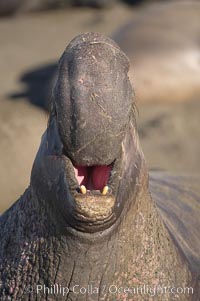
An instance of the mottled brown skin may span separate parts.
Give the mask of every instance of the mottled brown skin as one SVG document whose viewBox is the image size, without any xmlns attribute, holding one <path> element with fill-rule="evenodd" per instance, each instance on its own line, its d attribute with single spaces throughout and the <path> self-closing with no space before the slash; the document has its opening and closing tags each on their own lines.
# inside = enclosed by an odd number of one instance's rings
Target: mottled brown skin
<svg viewBox="0 0 200 301">
<path fill-rule="evenodd" d="M 198 99 L 200 95 L 200 87 L 199 83 L 200 73 L 199 55 L 200 51 L 199 35 L 200 27 L 199 23 L 200 15 L 200 5 L 199 1 L 194 1 L 160 1 L 160 3 L 151 3 L 139 12 L 125 25 L 121 28 L 113 35 L 113 39 L 118 43 L 121 48 L 128 56 L 131 62 L 130 77 L 134 84 L 136 94 L 138 99 L 145 102 L 177 102 L 190 101 L 194 99 Z"/>
<path fill-rule="evenodd" d="M 41 144 L 33 166 L 30 185 L 23 195 L 0 219 L 0 278 L 1 284 L 0 297 L 1 301 L 14 300 L 43 300 L 78 300 L 109 300 L 152 300 L 150 294 L 135 294 L 121 290 L 145 285 L 153 288 L 158 286 L 167 287 L 193 287 L 194 294 L 179 295 L 179 300 L 198 300 L 199 293 L 197 289 L 199 272 L 194 267 L 199 261 L 198 254 L 192 243 L 188 252 L 184 247 L 183 241 L 178 238 L 180 228 L 170 228 L 170 219 L 168 224 L 166 216 L 162 217 L 149 192 L 148 173 L 135 128 L 134 109 L 132 102 L 132 91 L 128 77 L 128 59 L 113 41 L 99 34 L 89 33 L 77 37 L 68 46 L 59 63 L 58 76 L 48 127 L 42 138 Z M 112 190 L 105 197 L 98 191 L 92 190 L 85 195 L 80 194 L 73 166 L 81 164 L 90 169 L 94 164 L 105 165 L 113 161 L 112 170 L 108 183 Z M 49 287 L 55 284 L 70 288 L 66 296 L 44 293 L 36 294 L 37 284 Z M 155 178 L 150 187 L 157 204 L 161 207 L 162 191 L 166 192 L 163 199 L 170 193 L 165 191 L 165 185 Z M 95 133 L 86 125 L 93 121 L 88 119 L 92 114 L 97 133 L 100 126 L 104 130 L 102 136 L 104 144 L 96 144 Z M 170 294 L 157 294 L 153 300 L 170 301 L 177 300 L 177 296 Z M 90 285 L 97 290 L 82 294 L 77 292 L 81 287 L 86 288 Z M 173 193 L 173 198 L 180 201 L 183 190 Z M 81 52 L 83 48 L 83 65 L 76 65 Z M 100 96 L 94 103 L 94 98 L 84 97 L 94 93 Z M 114 153 L 112 143 L 106 143 L 113 138 L 116 144 Z M 119 287 L 119 292 L 112 293 L 109 288 Z M 115 114 L 122 114 L 121 119 L 116 123 Z M 83 110 L 91 102 L 90 111 Z M 69 146 L 66 141 L 72 138 L 73 143 Z M 188 226 L 188 238 L 193 230 Z M 91 144 L 84 142 L 88 136 Z M 118 101 L 121 101 L 121 112 L 118 106 Z M 81 157 L 76 153 L 82 149 Z M 110 65 L 110 73 L 105 72 Z M 86 123 L 81 123 L 84 116 Z M 197 255 L 190 257 L 191 252 Z M 100 57 L 104 52 L 104 60 Z M 102 105 L 104 105 L 104 110 L 102 115 Z M 198 241 L 198 232 L 195 236 Z M 69 130 L 65 129 L 66 123 Z M 156 191 L 161 186 L 161 191 Z"/>
</svg>

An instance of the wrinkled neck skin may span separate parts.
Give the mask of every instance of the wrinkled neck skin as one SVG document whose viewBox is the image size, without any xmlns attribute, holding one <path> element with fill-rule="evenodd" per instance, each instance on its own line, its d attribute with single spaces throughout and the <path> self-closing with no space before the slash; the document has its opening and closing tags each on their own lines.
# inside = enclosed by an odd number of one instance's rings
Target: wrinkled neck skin
<svg viewBox="0 0 200 301">
<path fill-rule="evenodd" d="M 191 284 L 192 279 L 187 265 L 177 251 L 159 217 L 148 192 L 148 178 L 147 171 L 134 128 L 130 127 L 123 141 L 122 146 L 123 169 L 120 181 L 118 194 L 117 198 L 121 198 L 125 201 L 121 213 L 113 224 L 105 230 L 92 232 L 79 231 L 69 224 L 65 216 L 66 209 L 63 205 L 65 198 L 71 197 L 66 184 L 65 173 L 65 161 L 62 157 L 62 147 L 56 127 L 56 122 L 52 121 L 47 131 L 44 135 L 33 167 L 30 187 L 16 205 L 17 211 L 13 206 L 2 221 L 8 224 L 11 219 L 16 220 L 12 230 L 15 235 L 8 251 L 6 262 L 1 262 L 1 275 L 5 286 L 12 286 L 12 293 L 6 293 L 12 295 L 12 300 L 36 300 L 39 295 L 42 300 L 131 300 L 135 297 L 130 292 L 125 294 L 121 288 L 148 286 L 154 289 L 157 285 L 166 286 L 182 286 Z M 60 286 L 60 292 L 52 294 L 42 290 L 36 293 L 38 284 L 50 287 L 56 284 Z M 164 296 L 160 294 L 153 299 L 158 300 L 173 300 L 170 295 Z M 3 244 L 10 242 L 10 237 L 4 234 Z M 137 300 L 144 300 L 144 294 L 137 294 Z M 1 300 L 7 300 L 5 290 L 1 295 Z M 31 294 L 27 293 L 27 286 L 32 288 Z M 63 293 L 63 287 L 68 288 L 67 292 Z M 146 294 L 146 300 L 150 300 L 150 295 Z M 2 259 L 6 254 L 0 254 Z M 16 279 L 13 285 L 11 279 Z M 10 269 L 14 265 L 17 269 Z"/>
</svg>

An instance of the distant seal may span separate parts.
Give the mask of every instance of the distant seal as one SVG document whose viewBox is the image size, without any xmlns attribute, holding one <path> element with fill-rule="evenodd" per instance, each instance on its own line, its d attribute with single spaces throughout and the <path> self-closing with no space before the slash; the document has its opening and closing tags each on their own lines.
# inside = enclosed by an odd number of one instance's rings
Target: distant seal
<svg viewBox="0 0 200 301">
<path fill-rule="evenodd" d="M 188 210 L 182 221 L 187 221 L 186 215 L 199 210 L 199 186 L 194 191 L 181 179 L 177 184 L 161 174 L 150 187 L 159 210 L 152 199 L 149 189 L 148 173 L 136 130 L 132 88 L 128 76 L 129 64 L 128 59 L 115 42 L 99 33 L 87 33 L 77 37 L 68 45 L 59 62 L 57 79 L 53 94 L 52 106 L 47 129 L 43 135 L 40 147 L 33 165 L 30 185 L 21 198 L 0 217 L 0 297 L 2 301 L 10 300 L 78 300 L 104 300 L 108 301 L 131 300 L 137 295 L 137 300 L 141 301 L 154 299 L 160 301 L 174 301 L 179 295 L 179 300 L 198 300 L 199 294 L 198 289 L 199 265 L 198 238 L 199 232 L 193 231 L 197 244 L 188 244 L 193 227 L 188 227 L 186 233 L 182 233 L 184 226 L 173 227 L 177 220 L 167 221 L 167 215 L 170 210 L 179 216 L 178 222 L 181 222 L 182 211 Z M 198 230 L 200 224 L 197 212 L 190 220 Z M 176 209 L 172 201 L 164 208 L 169 196 L 170 200 L 180 200 Z M 181 206 L 181 194 L 186 202 L 185 206 Z M 163 293 L 164 288 L 170 288 L 169 292 Z M 184 293 L 179 288 L 189 288 Z M 176 190 L 170 189 L 176 185 Z M 135 291 L 138 286 L 139 292 Z"/>
<path fill-rule="evenodd" d="M 137 12 L 131 21 L 130 21 L 113 35 L 114 39 L 129 57 L 131 62 L 130 76 L 134 82 L 136 95 L 140 101 L 178 102 L 183 101 L 188 101 L 192 99 L 197 99 L 200 95 L 200 87 L 199 83 L 200 73 L 200 45 L 199 41 L 200 23 L 200 3 L 197 1 L 163 1 L 163 3 L 156 3 L 148 5 Z"/>
<path fill-rule="evenodd" d="M 0 2 L 0 16 L 3 15 L 10 15 L 22 12 L 34 11 L 41 10 L 57 8 L 62 8 L 66 6 L 89 6 L 99 8 L 105 7 L 112 4 L 115 0 L 107 0 L 109 1 L 103 0 L 56 0 L 54 1 L 48 0 L 2 0 Z"/>
</svg>

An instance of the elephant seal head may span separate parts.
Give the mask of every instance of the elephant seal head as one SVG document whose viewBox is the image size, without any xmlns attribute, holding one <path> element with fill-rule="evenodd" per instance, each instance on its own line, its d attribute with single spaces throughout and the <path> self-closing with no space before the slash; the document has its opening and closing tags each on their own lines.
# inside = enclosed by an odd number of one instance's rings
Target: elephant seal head
<svg viewBox="0 0 200 301">
<path fill-rule="evenodd" d="M 134 196 L 137 179 L 139 178 L 142 155 L 139 149 L 135 127 L 133 92 L 128 76 L 129 64 L 128 59 L 114 41 L 97 33 L 87 33 L 77 37 L 68 45 L 59 62 L 56 82 L 53 92 L 52 107 L 47 130 L 43 137 L 32 171 L 31 183 L 37 194 L 49 204 L 54 204 L 55 211 L 59 210 L 67 225 L 79 231 L 86 232 L 99 232 L 110 228 L 118 222 L 122 214 L 129 205 Z"/>
</svg>

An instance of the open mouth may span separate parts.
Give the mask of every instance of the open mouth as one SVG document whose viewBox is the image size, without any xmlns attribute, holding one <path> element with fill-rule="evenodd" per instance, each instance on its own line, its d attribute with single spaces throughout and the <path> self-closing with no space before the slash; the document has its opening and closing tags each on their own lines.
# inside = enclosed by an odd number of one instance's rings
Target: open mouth
<svg viewBox="0 0 200 301">
<path fill-rule="evenodd" d="M 88 226 L 103 225 L 107 225 L 110 223 L 112 223 L 115 217 L 115 208 L 117 201 L 117 190 L 120 178 L 119 175 L 120 168 L 119 168 L 121 160 L 119 158 L 115 160 L 109 165 L 96 165 L 86 166 L 74 164 L 72 162 L 67 156 L 66 159 L 66 175 L 73 204 L 71 208 L 73 210 L 70 215 L 69 219 L 77 221 L 74 224 L 80 229 L 87 224 Z"/>
<path fill-rule="evenodd" d="M 80 187 L 80 191 L 83 195 L 87 193 L 87 191 L 92 191 L 96 190 L 100 191 L 102 195 L 106 195 L 110 190 L 108 185 L 108 181 L 110 176 L 113 165 L 111 164 L 107 166 L 106 165 L 102 166 L 74 166 L 75 175 L 77 180 Z"/>
</svg>

